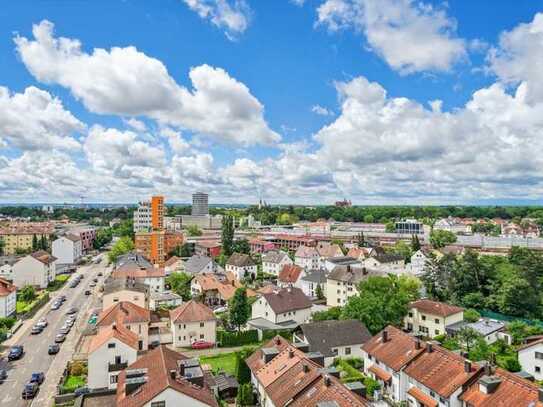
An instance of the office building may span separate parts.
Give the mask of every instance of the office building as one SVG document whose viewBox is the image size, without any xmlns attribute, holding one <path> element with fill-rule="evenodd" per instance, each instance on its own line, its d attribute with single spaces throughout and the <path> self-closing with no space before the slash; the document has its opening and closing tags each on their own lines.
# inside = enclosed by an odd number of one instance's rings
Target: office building
<svg viewBox="0 0 543 407">
<path fill-rule="evenodd" d="M 204 216 L 209 214 L 208 201 L 208 194 L 198 192 L 192 195 L 193 202 L 192 205 L 192 210 L 191 214 L 194 216 Z"/>
</svg>

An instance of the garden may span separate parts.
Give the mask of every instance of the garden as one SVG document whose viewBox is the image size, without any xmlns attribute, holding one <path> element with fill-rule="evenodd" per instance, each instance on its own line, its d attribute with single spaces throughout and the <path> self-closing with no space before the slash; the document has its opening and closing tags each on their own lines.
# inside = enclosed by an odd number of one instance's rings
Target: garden
<svg viewBox="0 0 543 407">
<path fill-rule="evenodd" d="M 380 389 L 380 386 L 378 382 L 372 378 L 367 376 L 362 373 L 363 365 L 363 361 L 359 358 L 336 358 L 333 365 L 340 371 L 340 380 L 344 383 L 348 383 L 358 381 L 362 382 L 366 388 L 366 393 L 368 398 L 371 399 L 375 391 Z"/>
</svg>

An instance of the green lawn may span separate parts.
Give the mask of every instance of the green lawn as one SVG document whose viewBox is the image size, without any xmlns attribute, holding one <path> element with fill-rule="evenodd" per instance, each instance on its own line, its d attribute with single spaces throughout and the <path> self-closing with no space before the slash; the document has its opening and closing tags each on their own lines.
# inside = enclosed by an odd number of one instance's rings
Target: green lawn
<svg viewBox="0 0 543 407">
<path fill-rule="evenodd" d="M 68 274 L 63 274 L 55 277 L 55 280 L 48 285 L 47 290 L 47 291 L 51 292 L 59 290 L 66 282 L 69 279 L 70 275 Z"/>
<path fill-rule="evenodd" d="M 62 387 L 66 390 L 70 390 L 72 391 L 78 388 L 83 387 L 86 385 L 86 376 L 75 376 L 69 375 L 66 379 Z"/>
<path fill-rule="evenodd" d="M 213 372 L 216 372 L 221 369 L 226 372 L 235 375 L 236 371 L 237 364 L 236 353 L 232 352 L 230 353 L 226 353 L 214 356 L 207 356 L 200 357 L 200 362 L 203 364 L 209 364 L 212 368 Z"/>
<path fill-rule="evenodd" d="M 26 302 L 18 299 L 16 303 L 16 311 L 18 314 L 22 314 L 31 311 L 38 302 L 46 295 L 48 295 L 48 292 L 42 291 L 34 300 L 30 302 Z"/>
</svg>

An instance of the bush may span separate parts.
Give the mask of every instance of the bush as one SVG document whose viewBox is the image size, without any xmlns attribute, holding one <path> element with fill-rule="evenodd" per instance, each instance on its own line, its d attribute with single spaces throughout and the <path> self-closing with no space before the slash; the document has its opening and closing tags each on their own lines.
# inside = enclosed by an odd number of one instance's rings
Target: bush
<svg viewBox="0 0 543 407">
<path fill-rule="evenodd" d="M 246 331 L 233 332 L 221 331 L 217 331 L 217 339 L 221 347 L 237 346 L 251 344 L 258 342 L 258 331 L 254 330 L 250 330 Z"/>
<path fill-rule="evenodd" d="M 255 402 L 251 384 L 249 383 L 243 383 L 245 384 L 241 384 L 238 390 L 237 403 L 235 403 L 239 406 L 243 406 L 254 405 Z"/>
<path fill-rule="evenodd" d="M 473 322 L 477 322 L 481 317 L 481 315 L 474 309 L 466 309 L 464 312 L 464 320 L 471 323 Z"/>
<path fill-rule="evenodd" d="M 362 369 L 363 367 L 363 360 L 360 358 L 353 357 L 351 358 L 347 358 L 343 359 L 345 362 L 354 368 L 358 370 Z"/>
<path fill-rule="evenodd" d="M 11 329 L 16 322 L 16 318 L 12 317 L 8 317 L 6 318 L 0 318 L 0 329 L 4 328 L 7 330 Z"/>
<path fill-rule="evenodd" d="M 292 340 L 292 332 L 289 330 L 268 330 L 263 332 L 263 341 L 266 341 L 271 339 L 278 335 L 290 341 Z"/>
<path fill-rule="evenodd" d="M 249 368 L 247 365 L 245 360 L 253 353 L 254 349 L 249 348 L 245 348 L 240 351 L 236 353 L 237 362 L 236 367 L 236 375 L 237 379 L 240 384 L 250 383 L 251 377 L 251 373 Z"/>
<path fill-rule="evenodd" d="M 373 399 L 373 396 L 375 391 L 380 389 L 380 385 L 378 381 L 370 377 L 365 377 L 364 381 L 363 382 L 366 388 L 366 394 L 369 399 Z"/>
<path fill-rule="evenodd" d="M 71 364 L 70 369 L 70 375 L 75 376 L 79 376 L 86 375 L 87 373 L 87 369 L 86 365 L 82 362 L 78 361 L 76 361 Z"/>
</svg>

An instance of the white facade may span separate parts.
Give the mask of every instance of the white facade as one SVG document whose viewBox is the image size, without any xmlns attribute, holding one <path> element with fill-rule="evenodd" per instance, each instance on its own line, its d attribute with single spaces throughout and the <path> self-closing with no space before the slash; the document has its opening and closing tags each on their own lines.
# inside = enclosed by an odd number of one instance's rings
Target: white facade
<svg viewBox="0 0 543 407">
<path fill-rule="evenodd" d="M 111 338 L 89 354 L 88 359 L 88 377 L 87 381 L 89 389 L 103 389 L 101 388 L 115 389 L 117 385 L 117 380 L 120 370 L 116 371 L 110 372 L 110 365 L 117 365 L 126 364 L 127 366 L 135 362 L 137 358 L 137 350 L 121 341 L 116 338 Z"/>
<path fill-rule="evenodd" d="M 29 255 L 28 255 L 17 262 L 13 267 L 13 283 L 19 288 L 29 285 L 36 286 L 43 289 L 47 287 L 50 282 L 54 281 L 56 274 L 55 262 L 46 264 Z"/>
<path fill-rule="evenodd" d="M 152 294 L 154 292 L 157 293 L 163 293 L 165 290 L 165 276 L 159 276 L 155 277 L 146 277 L 142 279 L 142 282 L 148 286 Z"/>
<path fill-rule="evenodd" d="M 299 266 L 306 269 L 318 269 L 320 264 L 320 258 L 317 252 L 315 251 L 314 250 L 314 254 L 307 256 L 295 256 L 295 260 L 294 263 Z"/>
<path fill-rule="evenodd" d="M 283 268 L 283 266 L 287 265 L 291 265 L 294 263 L 293 262 L 288 255 L 284 255 L 280 262 L 269 262 L 263 261 L 262 264 L 262 269 L 263 273 L 272 274 L 277 276 L 279 273 Z"/>
<path fill-rule="evenodd" d="M 463 321 L 463 311 L 447 316 L 436 315 L 426 312 L 421 311 L 416 308 L 411 307 L 404 319 L 404 328 L 417 334 L 420 334 L 426 337 L 433 338 L 436 336 L 441 335 L 446 333 L 446 328 L 453 324 Z"/>
<path fill-rule="evenodd" d="M 276 314 L 269 304 L 264 296 L 261 296 L 253 303 L 252 308 L 251 319 L 262 318 L 276 324 L 288 321 L 295 321 L 299 324 L 309 322 L 311 315 L 311 307 L 308 308 L 295 310 L 282 313 Z"/>
<path fill-rule="evenodd" d="M 528 346 L 519 349 L 518 354 L 518 359 L 523 371 L 524 371 L 530 374 L 538 381 L 543 380 L 543 342 L 538 341 L 530 346 Z"/>
<path fill-rule="evenodd" d="M 422 275 L 424 273 L 426 262 L 429 258 L 421 251 L 423 250 L 417 250 L 411 257 L 411 261 L 409 267 L 409 272 L 416 276 Z"/>
<path fill-rule="evenodd" d="M 350 296 L 358 295 L 357 283 L 345 282 L 328 278 L 326 284 L 326 292 L 327 306 L 344 306 Z"/>
<path fill-rule="evenodd" d="M 74 264 L 78 262 L 82 255 L 82 247 L 81 240 L 73 240 L 64 236 L 53 241 L 52 246 L 52 252 L 53 256 L 57 258 L 57 264 Z"/>
<path fill-rule="evenodd" d="M 401 274 L 406 272 L 406 266 L 404 260 L 397 260 L 393 261 L 381 262 L 375 257 L 368 257 L 362 261 L 363 267 L 370 269 L 378 270 L 386 273 L 397 274 Z"/>
<path fill-rule="evenodd" d="M 0 295 L 0 318 L 5 318 L 10 316 L 14 314 L 16 310 L 16 291 L 14 291 L 6 295 Z"/>
<path fill-rule="evenodd" d="M 163 402 L 166 407 L 172 406 L 193 407 L 209 407 L 209 405 L 193 398 L 172 388 L 168 387 L 157 395 L 155 397 L 141 407 L 154 407 L 160 405 L 159 403 Z"/>
<path fill-rule="evenodd" d="M 0 278 L 3 278 L 12 281 L 13 279 L 13 265 L 8 263 L 7 263 L 0 266 Z"/>
<path fill-rule="evenodd" d="M 251 266 L 241 266 L 243 267 L 232 265 L 226 264 L 225 267 L 226 272 L 230 272 L 234 274 L 237 280 L 241 281 L 243 278 L 251 276 L 253 274 L 256 278 L 257 270 L 257 266 L 256 264 Z"/>
<path fill-rule="evenodd" d="M 151 230 L 151 203 L 148 201 L 143 201 L 139 203 L 138 208 L 134 211 L 133 216 L 133 228 L 134 232 L 145 232 Z"/>
<path fill-rule="evenodd" d="M 171 328 L 173 339 L 173 345 L 176 347 L 190 347 L 192 343 L 200 340 L 213 343 L 216 343 L 216 320 L 207 320 L 209 321 L 185 322 L 171 322 Z"/>
<path fill-rule="evenodd" d="M 397 372 L 385 364 L 377 360 L 362 349 L 364 364 L 364 374 L 379 381 L 382 387 L 381 392 L 386 394 L 396 402 L 405 401 L 406 399 L 406 392 L 409 385 L 407 376 L 401 371 Z M 383 382 L 377 378 L 374 374 L 369 371 L 369 369 L 373 364 L 391 375 L 391 381 L 390 385 L 383 386 Z"/>
</svg>

